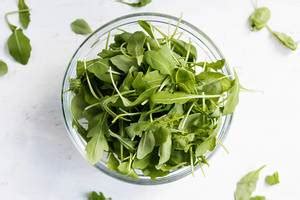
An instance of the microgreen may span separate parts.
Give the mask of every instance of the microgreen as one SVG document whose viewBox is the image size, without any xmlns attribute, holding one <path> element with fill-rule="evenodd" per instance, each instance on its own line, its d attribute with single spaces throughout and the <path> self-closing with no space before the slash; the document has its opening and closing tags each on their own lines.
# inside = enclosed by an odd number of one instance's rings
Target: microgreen
<svg viewBox="0 0 300 200">
<path fill-rule="evenodd" d="M 274 172 L 272 175 L 266 176 L 265 181 L 268 185 L 275 185 L 280 183 L 279 174 L 278 172 Z"/>
<path fill-rule="evenodd" d="M 71 24 L 71 28 L 73 32 L 77 34 L 86 35 L 92 33 L 92 30 L 87 22 L 83 19 L 78 19 L 74 20 Z"/>
<path fill-rule="evenodd" d="M 212 61 L 198 60 L 196 46 L 190 41 L 175 39 L 174 33 L 169 36 L 147 21 L 138 21 L 141 30 L 132 33 L 124 31 L 107 38 L 105 48 L 98 53 L 98 57 L 88 60 L 84 59 L 77 62 L 77 76 L 70 79 L 70 90 L 74 96 L 72 100 L 71 107 L 74 122 L 73 126 L 87 143 L 86 148 L 86 157 L 93 165 L 102 160 L 106 162 L 108 168 L 129 177 L 138 178 L 138 172 L 153 179 L 164 176 L 177 169 L 189 166 L 193 168 L 198 165 L 207 164 L 206 155 L 215 149 L 218 143 L 217 138 L 222 117 L 233 112 L 238 102 L 239 89 L 240 85 L 236 75 L 235 80 L 222 72 L 226 60 Z"/>
</svg>

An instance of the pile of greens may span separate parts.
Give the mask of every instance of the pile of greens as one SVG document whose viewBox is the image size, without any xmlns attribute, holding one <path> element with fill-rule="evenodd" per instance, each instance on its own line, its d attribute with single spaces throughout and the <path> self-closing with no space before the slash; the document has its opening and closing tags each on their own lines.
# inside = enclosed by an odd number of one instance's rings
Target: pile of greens
<svg viewBox="0 0 300 200">
<path fill-rule="evenodd" d="M 114 36 L 114 41 L 109 45 L 109 35 L 106 44 L 106 48 L 99 53 L 97 58 L 90 60 L 79 60 L 77 64 L 77 77 L 70 79 L 70 90 L 74 95 L 71 104 L 71 109 L 73 117 L 73 126 L 86 141 L 86 157 L 94 165 L 102 159 L 104 152 L 108 152 L 107 167 L 120 173 L 131 177 L 138 178 L 137 171 L 153 179 L 166 175 L 170 172 L 185 166 L 192 166 L 207 164 L 206 153 L 214 150 L 218 142 L 217 135 L 222 122 L 222 116 L 233 113 L 239 98 L 240 85 L 236 74 L 235 79 L 221 72 L 226 60 L 220 60 L 213 62 L 197 61 L 197 49 L 192 43 L 181 40 L 177 28 L 171 36 L 164 33 L 156 27 L 145 21 L 139 21 L 140 27 L 144 30 L 131 33 L 124 31 Z"/>
</svg>

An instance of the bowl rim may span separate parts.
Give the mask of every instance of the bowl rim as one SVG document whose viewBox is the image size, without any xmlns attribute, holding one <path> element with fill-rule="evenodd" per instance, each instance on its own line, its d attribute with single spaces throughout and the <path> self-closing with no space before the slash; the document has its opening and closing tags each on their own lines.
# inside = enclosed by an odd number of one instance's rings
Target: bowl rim
<svg viewBox="0 0 300 200">
<path fill-rule="evenodd" d="M 158 17 L 178 21 L 180 20 L 180 24 L 184 24 L 194 31 L 201 35 L 214 49 L 221 58 L 225 58 L 223 54 L 212 40 L 202 31 L 194 25 L 180 18 L 167 14 L 160 13 L 156 12 L 139 12 L 137 13 L 129 14 L 118 17 L 106 23 L 98 28 L 92 33 L 88 36 L 83 41 L 76 50 L 72 56 L 64 73 L 62 84 L 61 97 L 61 107 L 64 120 L 64 124 L 70 138 L 77 151 L 79 151 L 86 161 L 86 156 L 82 150 L 80 150 L 79 145 L 74 136 L 72 129 L 68 124 L 66 115 L 65 100 L 64 95 L 66 91 L 64 89 L 68 77 L 68 73 L 71 67 L 72 62 L 77 54 L 86 43 L 96 34 L 100 31 L 109 26 L 119 21 L 141 16 L 150 17 Z M 97 164 L 92 166 L 98 169 L 105 174 L 120 181 L 137 185 L 157 185 L 169 183 L 179 180 L 191 174 L 192 172 L 190 168 L 182 171 L 179 177 L 173 177 L 164 181 L 160 181 L 149 179 L 148 183 L 147 181 L 139 182 L 134 179 L 129 178 L 116 172 L 106 170 L 100 165 Z M 225 118 L 221 128 L 218 132 L 223 133 L 221 139 L 223 141 L 225 140 L 228 134 L 233 118 L 233 114 L 223 116 Z M 232 73 L 229 66 L 226 61 L 224 68 L 228 74 Z M 207 158 L 208 159 L 220 149 L 217 145 L 213 152 L 210 153 Z M 200 166 L 195 166 L 195 172 L 199 167 Z"/>
</svg>

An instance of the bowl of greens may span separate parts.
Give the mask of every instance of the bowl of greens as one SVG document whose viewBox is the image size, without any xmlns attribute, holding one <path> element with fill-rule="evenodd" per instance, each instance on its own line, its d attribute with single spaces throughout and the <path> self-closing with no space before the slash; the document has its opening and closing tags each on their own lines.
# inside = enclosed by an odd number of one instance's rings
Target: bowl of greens
<svg viewBox="0 0 300 200">
<path fill-rule="evenodd" d="M 64 78 L 62 92 L 62 105 L 65 122 L 69 135 L 74 144 L 87 161 L 103 172 L 113 177 L 127 182 L 139 184 L 160 184 L 177 180 L 190 174 L 195 170 L 207 164 L 209 159 L 222 142 L 229 128 L 234 110 L 238 102 L 239 84 L 238 78 L 228 67 L 222 54 L 213 42 L 200 30 L 186 21 L 168 15 L 152 13 L 138 13 L 124 16 L 116 19 L 102 26 L 89 36 L 78 49 L 71 60 Z"/>
</svg>

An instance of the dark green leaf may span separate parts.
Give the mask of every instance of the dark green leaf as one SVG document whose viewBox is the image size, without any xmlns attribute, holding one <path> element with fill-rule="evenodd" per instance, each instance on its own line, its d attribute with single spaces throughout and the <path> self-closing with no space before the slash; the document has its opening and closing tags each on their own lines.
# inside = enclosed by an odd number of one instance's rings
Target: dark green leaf
<svg viewBox="0 0 300 200">
<path fill-rule="evenodd" d="M 26 65 L 27 64 L 30 57 L 31 52 L 31 48 L 30 41 L 28 37 L 24 35 L 22 29 L 15 29 L 11 35 L 8 39 L 7 43 L 10 55 L 18 62 L 24 65 Z"/>
<path fill-rule="evenodd" d="M 151 38 L 155 38 L 154 33 L 154 31 L 152 25 L 148 22 L 144 20 L 139 20 L 138 23 L 148 34 Z"/>
<path fill-rule="evenodd" d="M 92 30 L 87 22 L 83 19 L 77 19 L 71 23 L 71 28 L 73 32 L 77 34 L 86 35 L 92 33 Z"/>
<path fill-rule="evenodd" d="M 4 76 L 8 71 L 8 67 L 6 63 L 4 61 L 0 60 L 0 76 Z"/>
<path fill-rule="evenodd" d="M 25 30 L 28 26 L 30 22 L 30 14 L 29 7 L 26 5 L 25 0 L 18 0 L 19 17 L 20 22 L 24 29 L 25 27 Z M 24 10 L 29 10 L 27 11 Z"/>
<path fill-rule="evenodd" d="M 125 138 L 117 134 L 112 132 L 113 131 L 109 131 L 110 135 L 115 138 L 118 139 L 119 142 L 123 145 L 130 151 L 134 151 L 135 149 L 136 141 L 133 141 L 127 138 Z"/>
<path fill-rule="evenodd" d="M 175 52 L 181 56 L 183 57 L 187 57 L 187 53 L 189 52 L 189 56 L 188 60 L 191 61 L 196 60 L 197 58 L 197 50 L 195 46 L 182 40 L 180 40 L 172 39 L 172 43 L 174 46 L 174 52 Z"/>
</svg>

